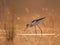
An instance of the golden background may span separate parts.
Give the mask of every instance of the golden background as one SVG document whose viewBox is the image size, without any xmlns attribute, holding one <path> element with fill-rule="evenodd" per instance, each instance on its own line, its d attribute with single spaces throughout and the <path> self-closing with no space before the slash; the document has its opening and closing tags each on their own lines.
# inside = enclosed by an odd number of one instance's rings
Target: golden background
<svg viewBox="0 0 60 45">
<path fill-rule="evenodd" d="M 60 45 L 60 35 L 55 35 L 41 36 L 43 37 L 39 36 L 35 36 L 31 35 L 30 36 L 20 35 L 17 34 L 35 34 L 35 28 L 34 27 L 30 28 L 25 31 L 24 31 L 26 24 L 31 22 L 32 20 L 43 17 L 46 17 L 46 19 L 45 19 L 39 23 L 39 25 L 43 32 L 43 34 L 49 34 L 53 33 L 56 34 L 60 34 L 60 1 L 58 0 L 0 0 L 0 45 Z M 9 33 L 12 34 L 13 38 L 13 40 L 7 40 L 7 37 L 9 36 L 7 36 Z M 41 34 L 39 29 L 38 28 L 36 29 L 38 34 Z M 36 41 L 35 39 L 36 37 Z"/>
</svg>

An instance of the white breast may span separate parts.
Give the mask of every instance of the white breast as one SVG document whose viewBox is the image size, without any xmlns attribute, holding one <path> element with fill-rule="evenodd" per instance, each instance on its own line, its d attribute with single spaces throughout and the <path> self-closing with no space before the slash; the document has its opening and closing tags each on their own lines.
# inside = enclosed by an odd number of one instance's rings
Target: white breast
<svg viewBox="0 0 60 45">
<path fill-rule="evenodd" d="M 30 24 L 35 25 L 39 23 L 40 22 L 34 21 L 34 22 Z"/>
</svg>

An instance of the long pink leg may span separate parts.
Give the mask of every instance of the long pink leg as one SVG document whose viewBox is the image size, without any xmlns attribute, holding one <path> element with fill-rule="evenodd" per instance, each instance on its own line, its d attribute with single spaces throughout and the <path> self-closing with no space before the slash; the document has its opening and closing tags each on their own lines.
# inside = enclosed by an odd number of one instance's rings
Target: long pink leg
<svg viewBox="0 0 60 45">
<path fill-rule="evenodd" d="M 35 25 L 35 34 L 37 34 L 36 27 Z"/>
<path fill-rule="evenodd" d="M 38 26 L 40 25 L 37 25 L 41 32 L 41 37 L 42 35 L 42 29 Z"/>
<path fill-rule="evenodd" d="M 34 26 L 35 28 L 35 34 L 38 34 L 37 33 L 36 26 Z M 35 36 L 35 42 L 36 40 L 36 35 Z"/>
</svg>

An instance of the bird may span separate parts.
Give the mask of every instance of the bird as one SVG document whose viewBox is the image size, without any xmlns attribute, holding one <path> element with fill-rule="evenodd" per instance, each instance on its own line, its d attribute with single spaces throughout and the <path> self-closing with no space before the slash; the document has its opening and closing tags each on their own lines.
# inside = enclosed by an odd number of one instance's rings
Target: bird
<svg viewBox="0 0 60 45">
<path fill-rule="evenodd" d="M 29 27 L 33 27 L 34 25 L 35 29 L 35 33 L 37 34 L 36 25 L 38 27 L 41 33 L 42 34 L 42 30 L 39 26 L 38 24 L 44 19 L 47 17 L 41 17 L 43 18 L 39 18 L 31 21 L 31 23 L 26 24 L 26 28 L 23 30 L 26 31 Z M 36 36 L 35 39 L 36 41 Z M 41 35 L 41 36 L 42 36 L 42 35 Z"/>
<path fill-rule="evenodd" d="M 32 23 L 26 24 L 26 27 L 31 27 L 35 25 L 39 24 L 40 21 L 46 18 L 47 17 L 43 17 L 43 18 L 36 19 L 32 21 L 30 22 Z"/>
</svg>

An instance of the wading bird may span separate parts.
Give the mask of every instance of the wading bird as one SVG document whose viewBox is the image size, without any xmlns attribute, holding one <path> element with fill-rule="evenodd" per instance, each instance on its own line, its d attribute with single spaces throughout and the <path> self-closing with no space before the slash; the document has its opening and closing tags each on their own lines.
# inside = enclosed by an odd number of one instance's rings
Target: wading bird
<svg viewBox="0 0 60 45">
<path fill-rule="evenodd" d="M 26 27 L 24 31 L 28 29 L 29 27 L 33 27 L 34 25 L 35 29 L 35 32 L 37 35 L 36 26 L 40 29 L 42 35 L 42 30 L 39 26 L 38 23 L 39 25 L 39 21 L 40 23 L 43 19 L 47 18 L 45 17 L 37 19 L 36 19 L 32 21 L 30 22 L 32 23 L 26 24 Z"/>
</svg>

